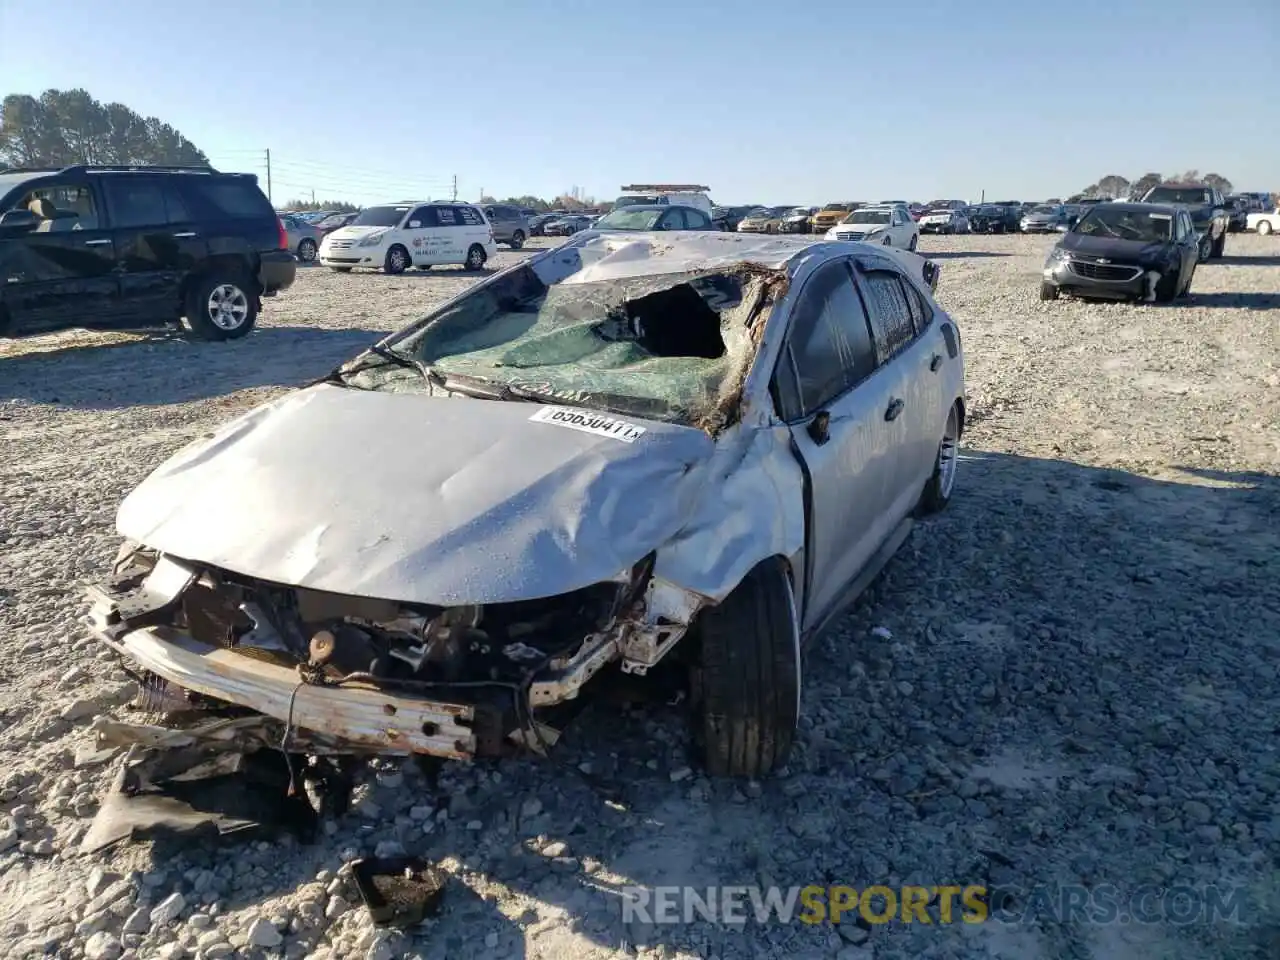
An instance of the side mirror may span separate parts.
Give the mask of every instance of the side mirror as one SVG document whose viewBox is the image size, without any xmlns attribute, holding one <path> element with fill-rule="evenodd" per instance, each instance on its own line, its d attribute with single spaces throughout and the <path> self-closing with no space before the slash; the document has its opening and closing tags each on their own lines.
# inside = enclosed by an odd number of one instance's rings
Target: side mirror
<svg viewBox="0 0 1280 960">
<path fill-rule="evenodd" d="M 33 231 L 41 221 L 37 215 L 28 209 L 18 208 L 0 214 L 0 229 L 4 229 L 8 232 L 19 233 Z"/>
<path fill-rule="evenodd" d="M 808 434 L 813 442 L 819 446 L 825 444 L 830 438 L 830 414 L 826 411 L 817 413 L 806 428 Z"/>
</svg>

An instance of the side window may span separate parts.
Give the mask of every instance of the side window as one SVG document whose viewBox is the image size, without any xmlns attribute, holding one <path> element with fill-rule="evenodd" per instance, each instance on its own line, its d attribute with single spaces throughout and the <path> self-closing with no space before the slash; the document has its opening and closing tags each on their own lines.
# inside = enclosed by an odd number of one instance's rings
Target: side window
<svg viewBox="0 0 1280 960">
<path fill-rule="evenodd" d="M 262 191 L 249 180 L 237 178 L 215 179 L 202 177 L 181 177 L 181 187 L 188 199 L 195 203 L 201 217 L 208 216 L 223 218 L 252 218 L 264 217 L 270 214 L 270 205 Z"/>
<path fill-rule="evenodd" d="M 455 208 L 448 206 L 438 206 L 434 208 L 440 227 L 454 227 L 459 225 L 459 219 Z"/>
<path fill-rule="evenodd" d="M 933 320 L 933 309 L 920 292 L 910 283 L 905 280 L 901 280 L 916 335 L 921 335 Z"/>
<path fill-rule="evenodd" d="M 41 218 L 50 221 L 47 231 L 60 232 L 72 230 L 93 230 L 99 228 L 99 216 L 91 189 L 84 185 L 55 185 L 37 188 L 18 205 L 38 214 Z"/>
<path fill-rule="evenodd" d="M 781 357 L 776 380 L 776 398 L 781 416 L 789 421 L 815 412 L 874 370 L 875 362 L 864 312 L 845 262 L 839 261 L 822 266 L 804 287 L 795 308 L 787 345 Z"/>
<path fill-rule="evenodd" d="M 499 218 L 498 208 L 490 206 L 482 208 L 486 217 L 491 221 Z"/>
<path fill-rule="evenodd" d="M 157 181 L 128 176 L 123 177 L 105 176 L 102 180 L 112 218 L 113 226 L 124 228 L 159 226 L 169 223 L 169 214 L 164 191 Z"/>
<path fill-rule="evenodd" d="M 915 336 L 912 314 L 900 279 L 897 273 L 891 270 L 864 271 L 861 276 L 861 285 L 865 295 L 878 357 L 882 365 L 908 345 Z"/>
<path fill-rule="evenodd" d="M 483 225 L 483 220 L 478 210 L 469 206 L 464 206 L 456 208 L 462 223 L 471 226 L 478 226 Z"/>
<path fill-rule="evenodd" d="M 688 210 L 685 213 L 686 225 L 688 229 L 699 230 L 705 230 L 711 228 L 711 221 L 705 214 L 700 211 Z"/>
<path fill-rule="evenodd" d="M 161 183 L 164 196 L 168 222 L 173 223 L 187 222 L 193 219 L 179 191 L 168 183 Z M 309 226 L 304 222 L 303 227 Z"/>
<path fill-rule="evenodd" d="M 685 221 L 684 212 L 679 209 L 672 209 L 664 213 L 662 221 L 662 229 L 669 230 L 681 230 L 685 229 Z"/>
<path fill-rule="evenodd" d="M 421 206 L 412 213 L 406 222 L 406 227 L 410 221 L 418 221 L 418 227 L 412 229 L 420 229 L 438 226 L 439 222 L 437 218 L 436 208 L 432 206 Z"/>
</svg>

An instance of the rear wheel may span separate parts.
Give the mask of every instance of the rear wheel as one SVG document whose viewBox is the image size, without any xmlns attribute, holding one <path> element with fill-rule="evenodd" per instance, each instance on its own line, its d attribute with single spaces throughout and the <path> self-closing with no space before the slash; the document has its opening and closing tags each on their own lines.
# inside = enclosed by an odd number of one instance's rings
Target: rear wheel
<svg viewBox="0 0 1280 960">
<path fill-rule="evenodd" d="M 957 471 L 959 442 L 962 430 L 959 404 L 954 404 L 949 412 L 935 460 L 935 468 L 922 493 L 919 503 L 919 512 L 926 514 L 937 513 L 946 507 L 952 496 Z"/>
<path fill-rule="evenodd" d="M 465 263 L 466 269 L 476 271 L 481 270 L 484 266 L 487 259 L 487 255 L 481 245 L 477 244 L 473 244 L 468 251 Z"/>
<path fill-rule="evenodd" d="M 773 557 L 755 567 L 721 603 L 703 611 L 697 625 L 698 661 L 695 667 L 697 710 L 694 732 L 708 772 L 715 776 L 760 778 L 787 761 L 798 721 L 801 674 L 798 618 L 790 579 L 783 561 Z"/>
<path fill-rule="evenodd" d="M 407 250 L 401 244 L 395 244 L 388 250 L 384 263 L 384 271 L 390 275 L 397 275 L 403 273 L 411 263 L 411 259 Z"/>
<path fill-rule="evenodd" d="M 296 254 L 299 262 L 310 263 L 315 261 L 317 253 L 317 246 L 314 240 L 305 237 L 298 245 Z"/>
<path fill-rule="evenodd" d="M 257 295 L 242 274 L 235 272 L 213 274 L 198 280 L 189 291 L 185 308 L 187 320 L 193 334 L 204 340 L 230 340 L 246 336 L 254 328 L 258 311 Z"/>
<path fill-rule="evenodd" d="M 522 248 L 525 242 L 525 234 L 521 231 L 517 230 L 513 234 L 509 242 L 509 245 L 512 250 L 518 250 Z"/>
<path fill-rule="evenodd" d="M 1215 259 L 1221 258 L 1224 254 L 1225 250 L 1226 230 L 1219 235 L 1217 239 L 1212 242 L 1210 250 L 1210 258 Z"/>
<path fill-rule="evenodd" d="M 1257 233 L 1263 237 L 1272 233 L 1272 226 L 1268 220 L 1261 220 L 1258 224 L 1257 229 Z"/>
<path fill-rule="evenodd" d="M 1039 299 L 1042 301 L 1052 301 L 1059 298 L 1059 290 L 1057 286 L 1046 281 L 1042 281 L 1040 288 Z"/>
</svg>

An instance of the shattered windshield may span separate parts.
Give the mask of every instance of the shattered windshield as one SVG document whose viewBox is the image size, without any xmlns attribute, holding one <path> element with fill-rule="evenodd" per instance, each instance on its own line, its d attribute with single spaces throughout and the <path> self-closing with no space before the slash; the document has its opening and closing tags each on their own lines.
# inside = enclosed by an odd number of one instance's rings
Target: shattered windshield
<svg viewBox="0 0 1280 960">
<path fill-rule="evenodd" d="M 1188 188 L 1154 187 L 1144 199 L 1144 202 L 1153 203 L 1164 203 L 1190 205 L 1207 205 L 1211 203 L 1211 192 L 1203 188 Z"/>
<path fill-rule="evenodd" d="M 890 223 L 891 217 L 890 211 L 886 210 L 874 210 L 862 209 L 851 214 L 843 222 L 848 223 L 886 224 Z"/>
<path fill-rule="evenodd" d="M 1172 238 L 1172 218 L 1170 214 L 1141 211 L 1119 210 L 1098 205 L 1090 210 L 1075 228 L 1075 232 L 1087 236 L 1148 242 L 1165 242 Z"/>
<path fill-rule="evenodd" d="M 395 226 L 409 210 L 410 206 L 377 206 L 368 208 L 360 213 L 349 225 L 354 226 L 371 226 L 384 227 Z"/>
<path fill-rule="evenodd" d="M 663 212 L 649 209 L 625 209 L 613 211 L 599 220 L 597 226 L 602 229 L 636 230 L 641 231 L 651 230 L 655 227 Z"/>
<path fill-rule="evenodd" d="M 389 347 L 408 363 L 375 365 L 354 361 L 344 379 L 349 386 L 405 392 L 449 391 L 451 377 L 471 385 L 484 384 L 496 395 L 506 389 L 512 398 L 564 403 L 711 428 L 724 422 L 754 351 L 747 321 L 762 301 L 770 280 L 785 277 L 742 266 L 723 271 L 651 274 L 593 279 L 589 265 L 584 269 L 577 249 L 517 268 L 470 292 L 430 317 L 425 325 Z"/>
</svg>

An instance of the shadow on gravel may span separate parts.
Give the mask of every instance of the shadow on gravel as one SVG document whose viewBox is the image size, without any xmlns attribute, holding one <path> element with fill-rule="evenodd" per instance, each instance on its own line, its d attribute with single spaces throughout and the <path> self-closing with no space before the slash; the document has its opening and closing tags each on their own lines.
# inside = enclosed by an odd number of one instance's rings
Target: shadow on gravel
<svg viewBox="0 0 1280 960">
<path fill-rule="evenodd" d="M 1271 310 L 1280 307 L 1280 294 L 1253 292 L 1203 292 L 1192 290 L 1187 301 L 1190 305 L 1197 306 L 1236 308 L 1244 308 L 1252 310 Z"/>
<path fill-rule="evenodd" d="M 1211 262 L 1211 265 L 1226 265 L 1258 267 L 1263 266 L 1275 266 L 1280 265 L 1280 254 L 1269 255 L 1253 256 L 1225 255 Z"/>
<path fill-rule="evenodd" d="M 260 327 L 243 340 L 216 343 L 193 340 L 176 333 L 159 333 L 131 341 L 76 345 L 0 358 L 4 397 L 38 403 L 60 404 L 81 409 L 116 409 L 139 405 L 160 405 L 203 400 L 250 388 L 298 385 L 324 375 L 330 369 L 386 335 L 388 331 L 285 326 Z"/>
</svg>

